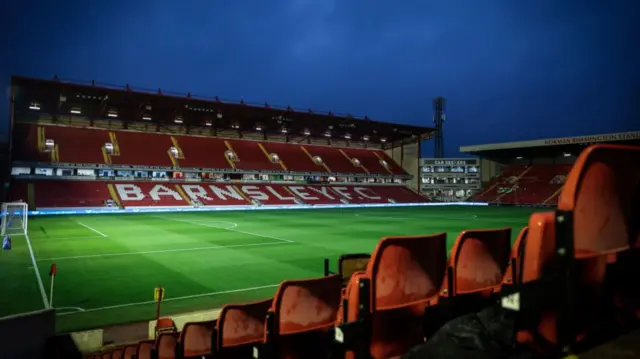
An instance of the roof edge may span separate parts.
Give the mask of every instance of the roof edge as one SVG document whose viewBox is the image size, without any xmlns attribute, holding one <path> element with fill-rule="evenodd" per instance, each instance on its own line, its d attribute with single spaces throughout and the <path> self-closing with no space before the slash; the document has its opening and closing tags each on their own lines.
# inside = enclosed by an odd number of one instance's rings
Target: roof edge
<svg viewBox="0 0 640 359">
<path fill-rule="evenodd" d="M 564 145 L 581 144 L 605 142 L 625 141 L 630 140 L 640 140 L 640 131 L 625 132 L 604 134 L 589 135 L 568 137 L 546 139 L 508 142 L 478 145 L 460 146 L 459 151 L 465 153 L 474 153 L 486 151 L 490 151 L 523 148 L 531 148 Z"/>
</svg>

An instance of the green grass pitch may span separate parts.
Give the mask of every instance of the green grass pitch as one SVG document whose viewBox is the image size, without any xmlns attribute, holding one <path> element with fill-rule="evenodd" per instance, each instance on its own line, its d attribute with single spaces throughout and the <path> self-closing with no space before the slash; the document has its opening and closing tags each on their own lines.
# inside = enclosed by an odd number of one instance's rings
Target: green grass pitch
<svg viewBox="0 0 640 359">
<path fill-rule="evenodd" d="M 42 309 L 45 295 L 49 296 L 50 278 L 48 274 L 51 263 L 57 263 L 58 271 L 55 281 L 53 304 L 58 310 L 57 330 L 62 332 L 151 319 L 155 316 L 154 287 L 161 286 L 166 290 L 163 315 L 217 308 L 229 302 L 243 302 L 271 297 L 282 280 L 317 277 L 323 275 L 323 259 L 329 257 L 334 265 L 339 254 L 371 252 L 380 237 L 391 235 L 411 235 L 447 232 L 450 247 L 461 230 L 512 227 L 514 239 L 534 209 L 524 208 L 454 206 L 450 207 L 425 207 L 208 212 L 67 216 L 37 217 L 29 219 L 29 237 L 37 267 L 35 272 L 27 241 L 22 235 L 13 237 L 13 250 L 0 253 L 0 317 L 8 315 Z M 44 294 L 37 279 L 39 273 Z"/>
</svg>

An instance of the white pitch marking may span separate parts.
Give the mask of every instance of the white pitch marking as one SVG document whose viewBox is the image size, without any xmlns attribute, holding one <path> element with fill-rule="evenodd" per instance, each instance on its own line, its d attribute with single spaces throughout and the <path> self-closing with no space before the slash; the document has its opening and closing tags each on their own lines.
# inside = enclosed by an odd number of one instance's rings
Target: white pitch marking
<svg viewBox="0 0 640 359">
<path fill-rule="evenodd" d="M 37 266 L 35 257 L 30 240 L 27 234 L 24 234 L 28 246 L 31 259 L 33 265 L 33 269 L 36 275 L 36 278 L 38 285 L 42 298 L 45 309 L 49 309 L 49 301 L 45 291 L 42 279 L 39 271 Z"/>
<path fill-rule="evenodd" d="M 276 284 L 272 285 L 268 285 L 246 288 L 232 290 L 213 292 L 184 296 L 164 299 L 163 302 L 174 301 L 194 298 L 226 294 L 244 292 L 278 287 L 281 284 Z M 128 303 L 116 305 L 94 308 L 86 309 L 80 312 L 57 313 L 58 316 L 62 316 L 74 314 L 91 312 L 114 309 L 122 308 L 127 307 L 157 303 L 152 300 L 150 301 Z"/>
<path fill-rule="evenodd" d="M 89 236 L 85 237 L 56 237 L 52 238 L 48 237 L 36 238 L 33 240 L 68 240 L 75 239 L 82 240 L 86 239 L 105 238 L 102 236 Z"/>
<path fill-rule="evenodd" d="M 222 246 L 211 246 L 191 248 L 146 251 L 113 253 L 108 253 L 89 255 L 72 256 L 66 257 L 61 257 L 38 259 L 38 262 L 63 260 L 78 259 L 90 258 L 111 257 L 134 255 L 152 254 L 165 253 L 182 252 L 202 250 L 210 250 L 221 249 L 236 248 L 257 246 L 278 245 L 288 244 L 289 242 L 269 242 L 265 243 L 257 243 Z"/>
<path fill-rule="evenodd" d="M 185 220 L 165 217 L 157 216 L 152 217 L 156 218 L 191 224 L 204 226 L 219 229 L 245 234 L 249 235 L 277 240 L 284 242 L 291 243 L 295 243 L 294 241 L 286 239 L 271 236 L 238 230 L 234 229 L 236 227 L 228 228 L 223 228 L 214 226 L 204 223 L 200 223 L 196 221 L 190 220 Z M 221 223 L 234 223 L 234 222 L 216 221 Z"/>
<path fill-rule="evenodd" d="M 107 235 L 92 227 L 82 223 L 76 221 L 76 223 L 96 233 L 105 238 L 109 237 Z"/>
<path fill-rule="evenodd" d="M 57 310 L 55 311 L 62 310 L 71 310 L 74 312 L 65 313 L 67 314 L 71 314 L 75 312 L 83 312 L 86 310 L 80 307 L 55 307 L 53 308 Z M 62 314 L 66 314 L 64 313 L 59 313 Z"/>
</svg>

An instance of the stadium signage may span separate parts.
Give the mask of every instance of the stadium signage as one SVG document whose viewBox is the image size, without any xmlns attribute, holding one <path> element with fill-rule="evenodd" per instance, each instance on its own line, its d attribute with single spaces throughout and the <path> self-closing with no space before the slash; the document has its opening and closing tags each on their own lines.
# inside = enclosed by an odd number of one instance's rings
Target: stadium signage
<svg viewBox="0 0 640 359">
<path fill-rule="evenodd" d="M 430 159 L 422 158 L 421 161 L 422 166 L 457 166 L 474 165 L 478 165 L 478 159 Z"/>
<path fill-rule="evenodd" d="M 206 202 L 211 201 L 243 201 L 247 198 L 262 201 L 266 201 L 274 198 L 279 200 L 292 202 L 297 198 L 307 201 L 319 200 L 320 198 L 338 201 L 344 199 L 348 200 L 357 199 L 379 200 L 383 198 L 368 188 L 356 186 L 329 186 L 291 185 L 272 186 L 242 185 L 224 185 L 220 184 L 202 185 L 183 184 L 178 187 L 170 184 L 156 184 L 150 189 L 144 189 L 136 184 L 121 184 L 114 184 L 118 195 L 123 202 L 138 202 L 150 199 L 156 201 L 174 200 L 180 202 L 185 200 L 181 192 L 192 201 Z"/>
<path fill-rule="evenodd" d="M 635 140 L 640 139 L 640 132 L 629 132 L 625 133 L 619 133 L 599 135 L 584 136 L 563 138 L 543 140 L 545 145 L 555 145 L 578 144 L 590 143 L 605 142 L 614 141 Z"/>
</svg>

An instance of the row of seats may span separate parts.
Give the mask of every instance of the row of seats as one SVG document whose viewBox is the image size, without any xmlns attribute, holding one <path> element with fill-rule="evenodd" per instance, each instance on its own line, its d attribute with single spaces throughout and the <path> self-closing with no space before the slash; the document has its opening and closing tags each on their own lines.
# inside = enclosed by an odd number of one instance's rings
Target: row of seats
<svg viewBox="0 0 640 359">
<path fill-rule="evenodd" d="M 557 205 L 558 195 L 564 183 L 566 176 L 571 169 L 572 165 L 537 165 L 527 166 L 513 165 L 505 168 L 502 174 L 492 179 L 485 187 L 486 189 L 473 198 L 474 201 L 483 202 L 509 204 L 522 204 L 533 205 L 538 204 Z"/>
<path fill-rule="evenodd" d="M 11 187 L 10 196 L 12 200 L 23 200 L 37 209 L 68 207 L 103 207 L 110 200 L 125 207 L 144 207 L 155 206 L 168 207 L 193 206 L 197 203 L 202 206 L 264 205 L 327 204 L 351 203 L 356 204 L 413 203 L 428 202 L 427 198 L 405 186 L 343 185 L 296 185 L 253 183 L 212 183 L 208 184 L 156 182 L 114 182 L 51 180 L 39 180 L 37 181 L 15 181 Z"/>
<path fill-rule="evenodd" d="M 153 166 L 196 168 L 210 168 L 252 170 L 287 170 L 297 172 L 318 172 L 397 175 L 406 175 L 405 171 L 382 150 L 334 147 L 239 140 L 227 140 L 215 138 L 127 131 L 112 131 L 97 129 L 55 126 L 47 126 L 19 123 L 15 125 L 14 150 L 16 160 L 51 162 L 52 158 L 50 152 L 43 152 L 43 140 L 51 138 L 58 147 L 57 161 L 68 163 L 82 163 Z M 112 143 L 115 151 L 109 156 L 105 156 L 103 149 L 105 143 Z M 235 154 L 235 160 L 229 161 L 226 155 L 229 150 Z M 178 156 L 173 155 L 169 150 L 173 147 L 179 151 Z M 321 158 L 323 163 L 319 164 L 313 161 L 315 156 Z M 277 154 L 280 161 L 272 160 L 270 154 Z"/>
<path fill-rule="evenodd" d="M 517 344 L 530 350 L 555 357 L 583 350 L 625 330 L 637 327 L 640 320 L 640 286 L 637 280 L 640 271 L 640 169 L 629 164 L 640 164 L 640 147 L 598 145 L 589 148 L 582 153 L 568 177 L 556 211 L 532 214 L 528 226 L 520 231 L 512 247 L 510 241 L 511 229 L 467 230 L 458 236 L 447 257 L 446 233 L 417 236 L 394 236 L 381 239 L 371 255 L 352 255 L 341 258 L 338 273 L 312 279 L 284 281 L 279 287 L 274 298 L 255 303 L 225 306 L 217 322 L 187 324 L 180 333 L 159 334 L 155 340 L 136 344 L 137 358 L 181 358 L 198 357 L 221 358 L 384 358 L 399 357 L 412 347 L 423 343 L 446 322 L 467 313 L 472 313 L 498 302 L 517 316 L 515 327 Z M 113 358 L 113 350 L 93 357 Z"/>
<path fill-rule="evenodd" d="M 469 311 L 479 307 L 499 289 L 502 282 L 512 283 L 517 264 L 511 265 L 510 256 L 517 260 L 516 250 L 511 254 L 510 247 L 511 229 L 465 231 L 459 235 L 447 262 L 446 233 L 433 235 L 383 238 L 371 256 L 365 254 L 340 258 L 338 273 L 312 279 L 284 281 L 273 298 L 245 304 L 233 304 L 224 306 L 217 321 L 187 323 L 178 334 L 169 318 L 158 321 L 159 332 L 155 340 L 142 341 L 136 344 L 110 350 L 93 357 L 108 359 L 130 358 L 134 353 L 137 358 L 190 358 L 210 355 L 215 358 L 251 358 L 256 349 L 259 357 L 286 358 L 326 358 L 334 349 L 334 328 L 342 323 L 358 322 L 361 304 L 373 297 L 374 308 L 365 305 L 372 313 L 380 313 L 372 336 L 385 339 L 371 347 L 375 358 L 386 358 L 420 342 L 423 337 L 422 318 L 427 307 L 436 305 L 440 298 L 475 295 L 473 302 L 466 297 Z M 360 289 L 364 278 L 377 278 L 366 285 L 367 293 Z M 519 235 L 515 248 L 525 241 L 526 227 Z M 383 344 L 390 339 L 401 340 L 402 344 Z M 483 276 L 473 275 L 480 270 Z"/>
</svg>

